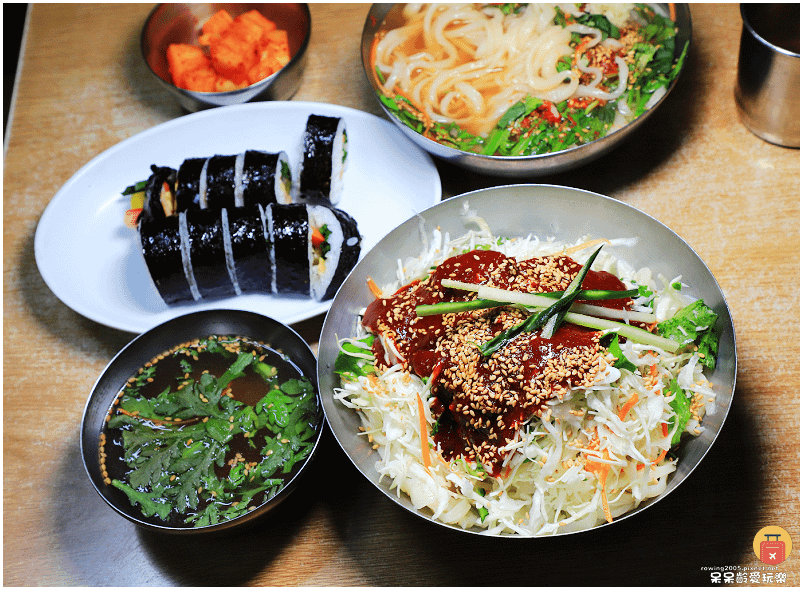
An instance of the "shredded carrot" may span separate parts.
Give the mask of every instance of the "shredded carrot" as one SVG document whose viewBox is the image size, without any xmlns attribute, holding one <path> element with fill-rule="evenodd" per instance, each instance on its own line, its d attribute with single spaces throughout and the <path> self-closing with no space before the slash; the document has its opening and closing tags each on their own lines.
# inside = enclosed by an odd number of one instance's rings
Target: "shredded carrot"
<svg viewBox="0 0 800 590">
<path fill-rule="evenodd" d="M 665 422 L 663 422 L 662 425 L 662 433 L 664 437 L 668 436 L 669 432 L 668 424 Z"/>
<path fill-rule="evenodd" d="M 613 518 L 609 507 L 606 486 L 606 481 L 610 468 L 610 464 L 594 461 L 587 459 L 584 467 L 586 471 L 594 473 L 597 475 L 601 484 L 601 493 L 603 512 L 608 523 L 612 522 Z M 606 448 L 603 452 L 603 458 L 608 459 L 609 457 L 608 451 Z"/>
<path fill-rule="evenodd" d="M 652 377 L 656 377 L 658 376 L 658 372 L 657 367 L 654 363 L 653 365 L 651 365 L 649 370 Z"/>
<path fill-rule="evenodd" d="M 638 395 L 635 391 L 630 399 L 626 402 L 620 410 L 619 415 L 620 420 L 624 420 L 627 414 L 630 410 L 638 401 Z"/>
<path fill-rule="evenodd" d="M 668 3 L 670 20 L 675 21 L 676 19 L 676 12 L 675 3 Z"/>
<path fill-rule="evenodd" d="M 653 463 L 653 467 L 659 463 L 666 457 L 667 451 L 668 450 L 664 449 L 659 456 Z"/>
<path fill-rule="evenodd" d="M 418 391 L 417 394 L 417 402 L 420 426 L 421 447 L 422 453 L 423 463 L 426 471 L 430 474 L 431 460 L 430 455 L 430 451 L 428 443 L 428 437 L 427 424 L 425 418 L 423 401 Z"/>
<path fill-rule="evenodd" d="M 651 468 L 655 468 L 666 456 L 668 450 L 662 450 L 661 454 L 656 458 L 656 460 L 651 463 Z M 636 466 L 637 471 L 641 471 L 645 467 L 645 463 L 640 463 Z"/>
<path fill-rule="evenodd" d="M 317 247 L 321 246 L 325 242 L 325 238 L 321 231 L 318 228 L 314 227 L 312 229 L 312 236 L 311 240 L 312 242 L 312 246 Z"/>
<path fill-rule="evenodd" d="M 372 279 L 368 277 L 367 282 L 370 291 L 376 299 L 382 298 L 382 291 Z"/>
</svg>

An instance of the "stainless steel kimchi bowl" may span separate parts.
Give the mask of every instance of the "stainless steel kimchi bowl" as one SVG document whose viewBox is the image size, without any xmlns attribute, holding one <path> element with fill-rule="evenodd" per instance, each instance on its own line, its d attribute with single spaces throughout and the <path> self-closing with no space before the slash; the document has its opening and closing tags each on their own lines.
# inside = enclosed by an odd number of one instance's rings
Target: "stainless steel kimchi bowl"
<svg viewBox="0 0 800 590">
<path fill-rule="evenodd" d="M 403 122 L 381 99 L 381 87 L 373 64 L 373 50 L 379 28 L 394 4 L 376 3 L 370 9 L 362 32 L 361 45 L 362 62 L 366 76 L 375 93 L 375 97 L 388 118 L 402 130 L 412 141 L 435 157 L 476 173 L 512 179 L 529 179 L 544 175 L 560 173 L 582 166 L 606 154 L 631 137 L 634 132 L 642 126 L 663 103 L 676 85 L 679 75 L 670 81 L 663 96 L 640 116 L 624 126 L 594 141 L 560 151 L 524 156 L 491 156 L 465 151 L 444 145 L 426 137 Z M 675 4 L 675 20 L 677 28 L 675 40 L 675 59 L 691 41 L 692 24 L 689 6 L 685 4 Z"/>
<path fill-rule="evenodd" d="M 316 358 L 306 342 L 291 328 L 271 318 L 253 312 L 223 309 L 196 312 L 173 318 L 137 336 L 110 361 L 95 384 L 86 404 L 81 424 L 80 447 L 85 470 L 95 490 L 113 511 L 143 529 L 182 536 L 233 531 L 247 527 L 276 509 L 295 490 L 315 454 L 325 424 L 316 382 Z M 176 521 L 174 509 L 166 515 L 143 513 L 144 500 L 130 501 L 130 491 L 123 491 L 120 482 L 141 493 L 143 498 L 157 487 L 181 486 L 174 503 L 195 493 L 188 485 L 196 486 L 198 501 L 187 512 L 197 513 L 214 498 L 227 498 L 213 482 L 204 489 L 192 479 L 194 473 L 210 470 L 220 479 L 229 478 L 235 487 L 245 485 L 243 474 L 257 474 L 257 463 L 268 460 L 270 455 L 285 457 L 289 443 L 294 448 L 304 448 L 293 467 L 281 458 L 270 478 L 281 479 L 281 487 L 271 487 L 267 493 L 253 495 L 251 500 L 239 499 L 218 506 L 219 512 L 241 501 L 243 509 L 224 518 L 208 518 L 204 525 Z M 255 374 L 256 370 L 274 377 L 281 384 L 286 376 L 304 376 L 308 381 L 302 390 L 306 406 L 295 405 L 303 414 L 294 431 L 263 437 L 260 429 L 252 438 L 244 433 L 253 412 L 263 415 L 254 400 L 275 387 Z M 231 369 L 239 353 L 218 351 L 224 356 L 220 366 L 213 367 L 201 353 L 196 360 L 183 352 L 175 355 L 162 354 L 186 343 L 211 336 L 241 337 L 259 344 L 259 352 L 244 372 L 214 397 L 206 390 L 201 372 L 208 370 L 219 378 L 223 366 Z M 120 392 L 147 367 L 157 367 L 154 374 L 145 373 L 160 393 L 162 385 L 174 395 L 194 396 L 189 402 L 171 401 L 158 409 L 157 419 L 145 409 L 124 409 L 126 402 L 120 402 Z M 147 430 L 113 434 L 108 418 L 123 411 L 149 426 Z M 157 441 L 159 448 L 122 446 L 120 436 L 130 435 L 132 442 L 144 441 L 159 429 L 172 444 Z M 133 470 L 153 470 L 161 481 L 145 485 L 133 480 Z M 218 409 L 228 407 L 221 400 L 226 396 L 241 402 L 241 411 L 227 419 Z M 169 375 L 177 363 L 180 371 L 193 371 L 190 378 L 198 385 L 194 388 L 180 385 L 187 375 Z M 126 463 L 122 449 L 150 462 Z M 167 494 L 154 494 L 151 506 L 166 503 Z M 181 418 L 176 403 L 197 415 Z M 174 462 L 180 460 L 191 462 L 177 468 Z M 275 429 L 292 428 L 288 421 Z M 140 397 L 151 399 L 143 389 Z M 181 357 L 170 363 L 169 356 Z M 207 449 L 221 448 L 218 454 Z M 179 432 L 188 428 L 201 430 Z"/>
<path fill-rule="evenodd" d="M 170 93 L 186 111 L 193 112 L 209 108 L 265 100 L 288 100 L 295 94 L 301 82 L 306 62 L 306 54 L 311 32 L 311 17 L 308 5 L 304 3 L 212 3 L 179 4 L 159 4 L 152 10 L 143 27 L 140 42 L 142 54 L 157 83 Z M 227 91 L 203 92 L 190 90 L 176 86 L 170 73 L 167 53 L 168 45 L 181 43 L 197 45 L 201 26 L 220 9 L 224 9 L 234 18 L 250 10 L 256 10 L 275 23 L 278 29 L 287 31 L 291 60 L 276 72 L 246 87 Z"/>
<path fill-rule="evenodd" d="M 701 259 L 684 240 L 657 220 L 622 202 L 594 193 L 562 186 L 521 184 L 479 190 L 445 200 L 403 223 L 386 236 L 360 261 L 340 288 L 326 317 L 319 342 L 318 363 L 318 381 L 326 418 L 338 443 L 359 471 L 381 492 L 404 509 L 437 525 L 477 535 L 487 535 L 479 525 L 466 529 L 434 519 L 432 511 L 427 506 L 417 510 L 407 494 L 392 487 L 392 477 L 380 473 L 378 464 L 382 450 L 373 449 L 374 437 L 367 438 L 359 413 L 333 398 L 341 384 L 336 365 L 342 339 L 355 336 L 361 313 L 375 298 L 368 285 L 373 282 L 380 288 L 394 284 L 399 288 L 398 271 L 411 259 L 441 245 L 434 232 L 456 238 L 480 227 L 462 216 L 467 212 L 483 218 L 495 239 L 530 236 L 573 243 L 586 239 L 603 239 L 636 240 L 635 246 L 617 245 L 610 251 L 636 268 L 649 267 L 653 276 L 680 277 L 692 294 L 698 295 L 717 313 L 720 336 L 716 367 L 707 375 L 716 393 L 716 408 L 702 420 L 702 434 L 684 438 L 676 451 L 678 457 L 677 470 L 670 474 L 663 493 L 640 504 L 632 510 L 613 519 L 612 524 L 634 516 L 675 491 L 693 472 L 716 439 L 729 411 L 736 382 L 737 358 L 734 328 L 728 306 L 715 278 Z"/>
</svg>

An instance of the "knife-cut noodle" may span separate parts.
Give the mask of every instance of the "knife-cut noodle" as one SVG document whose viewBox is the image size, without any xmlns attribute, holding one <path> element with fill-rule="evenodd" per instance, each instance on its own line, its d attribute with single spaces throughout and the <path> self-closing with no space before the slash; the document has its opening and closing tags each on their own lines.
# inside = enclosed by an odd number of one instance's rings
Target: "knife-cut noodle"
<svg viewBox="0 0 800 590">
<path fill-rule="evenodd" d="M 401 4 L 390 11 L 378 32 L 373 50 L 373 67 L 391 109 L 406 110 L 423 123 L 425 135 L 444 143 L 456 135 L 451 126 L 443 133 L 436 125 L 458 125 L 458 131 L 485 139 L 512 107 L 524 100 L 538 99 L 531 103 L 534 119 L 543 119 L 552 124 L 567 124 L 570 117 L 565 108 L 595 109 L 613 101 L 615 107 L 611 118 L 605 113 L 605 132 L 623 125 L 637 116 L 626 96 L 638 75 L 634 68 L 651 60 L 641 55 L 653 55 L 651 39 L 640 31 L 645 21 L 644 12 L 631 4 L 595 5 L 491 4 Z M 577 139 L 578 144 L 595 138 L 593 132 Z M 511 129 L 511 135 L 525 136 L 525 129 Z M 479 141 L 470 151 L 484 150 L 486 145 Z M 521 126 L 529 129 L 534 121 L 529 120 Z M 657 15 L 666 23 L 673 24 L 662 15 Z M 664 95 L 660 90 L 652 102 Z"/>
</svg>

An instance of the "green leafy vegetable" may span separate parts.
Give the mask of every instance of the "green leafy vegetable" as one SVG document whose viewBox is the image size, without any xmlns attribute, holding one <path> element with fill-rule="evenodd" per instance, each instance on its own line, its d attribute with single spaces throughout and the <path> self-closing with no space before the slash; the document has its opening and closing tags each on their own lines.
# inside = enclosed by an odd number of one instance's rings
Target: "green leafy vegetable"
<svg viewBox="0 0 800 590">
<path fill-rule="evenodd" d="M 677 422 L 678 426 L 672 438 L 671 443 L 673 446 L 677 444 L 691 417 L 691 400 L 683 389 L 679 387 L 676 379 L 672 379 L 669 388 L 669 393 L 674 394 L 674 398 L 670 401 L 670 405 L 676 415 L 670 419 L 668 423 L 670 428 Z"/>
<path fill-rule="evenodd" d="M 146 517 L 156 516 L 162 520 L 199 526 L 214 524 L 239 515 L 278 492 L 286 482 L 277 473 L 286 474 L 309 455 L 315 439 L 319 410 L 313 385 L 305 377 L 289 379 L 278 385 L 276 367 L 258 360 L 249 352 L 239 352 L 220 377 L 205 372 L 196 380 L 181 377 L 176 387 L 169 387 L 154 397 L 146 397 L 142 391 L 149 377 L 136 379 L 123 393 L 108 422 L 109 433 L 121 429 L 122 458 L 129 468 L 124 480 L 112 479 L 111 484 L 124 492 Z M 251 371 L 262 378 L 265 394 L 254 407 L 226 395 L 227 388 L 236 380 L 245 376 L 252 364 Z M 232 456 L 231 445 L 235 437 L 256 452 L 246 460 Z M 226 357 L 234 356 L 221 346 L 210 345 L 210 349 Z M 189 374 L 192 366 L 182 359 L 178 366 Z M 147 370 L 150 377 L 158 366 L 156 362 Z"/>
<path fill-rule="evenodd" d="M 718 315 L 705 304 L 701 298 L 688 306 L 678 311 L 673 317 L 658 324 L 657 328 L 660 335 L 676 342 L 683 346 L 693 343 L 697 343 L 698 351 L 702 353 L 701 362 L 707 367 L 714 368 L 718 349 L 718 334 L 716 327 Z"/>
<path fill-rule="evenodd" d="M 147 180 L 143 180 L 145 181 L 140 181 L 136 183 L 125 188 L 123 192 L 121 193 L 124 197 L 135 193 L 145 191 L 147 184 Z"/>
<path fill-rule="evenodd" d="M 350 380 L 354 380 L 361 376 L 367 376 L 375 372 L 374 362 L 374 357 L 370 349 L 374 340 L 374 335 L 368 335 L 359 341 L 363 346 L 359 346 L 351 342 L 344 342 L 334 364 L 334 371 L 342 377 Z M 366 355 L 369 358 L 362 358 Z"/>
<path fill-rule="evenodd" d="M 610 22 L 608 18 L 601 14 L 589 14 L 587 13 L 576 19 L 575 22 L 591 27 L 599 29 L 602 33 L 602 41 L 609 37 L 616 39 L 620 39 L 620 32 L 618 28 Z"/>
<path fill-rule="evenodd" d="M 612 339 L 608 347 L 608 352 L 616 358 L 613 366 L 619 369 L 625 369 L 631 371 L 632 373 L 636 371 L 637 367 L 625 357 L 619 344 L 619 338 L 617 334 L 614 334 Z"/>
</svg>

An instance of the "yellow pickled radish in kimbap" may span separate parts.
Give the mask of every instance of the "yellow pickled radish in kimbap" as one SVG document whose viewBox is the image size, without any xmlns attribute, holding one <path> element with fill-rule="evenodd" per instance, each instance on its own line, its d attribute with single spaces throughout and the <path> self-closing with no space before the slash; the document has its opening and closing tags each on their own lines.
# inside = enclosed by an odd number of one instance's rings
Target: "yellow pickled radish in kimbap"
<svg viewBox="0 0 800 590">
<path fill-rule="evenodd" d="M 306 128 L 301 141 L 301 156 L 297 174 L 298 194 L 300 198 L 310 201 L 317 201 L 336 205 L 341 198 L 343 179 L 347 165 L 348 141 L 344 119 L 313 114 L 308 117 Z"/>
<path fill-rule="evenodd" d="M 168 217 L 174 215 L 176 211 L 176 203 L 174 186 L 176 177 L 176 171 L 168 167 L 159 167 L 154 165 L 150 167 L 152 172 L 147 181 L 144 190 L 144 195 L 142 207 L 143 213 L 153 218 L 157 218 Z"/>
</svg>

